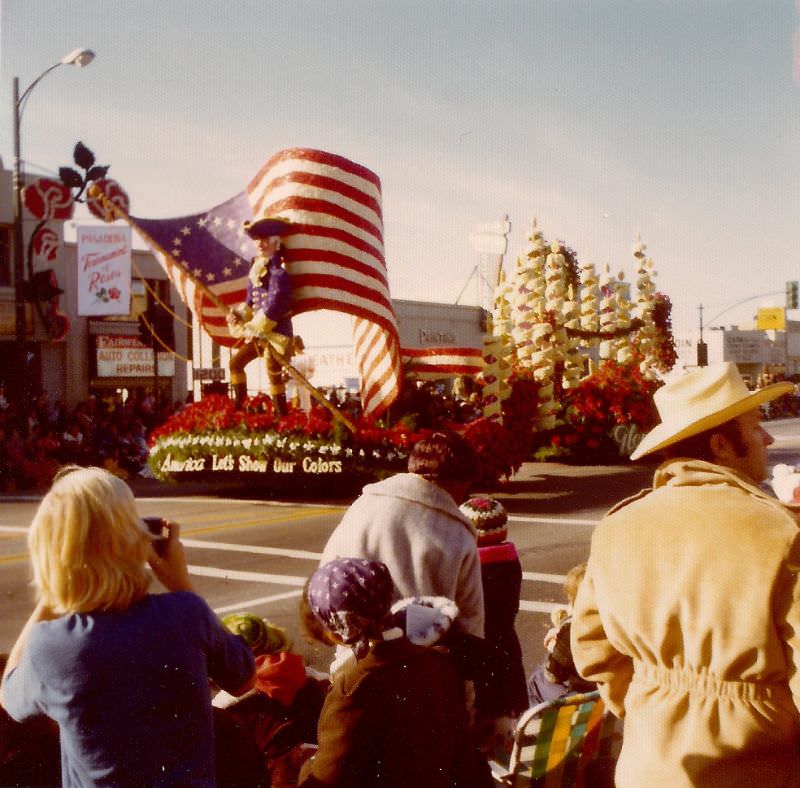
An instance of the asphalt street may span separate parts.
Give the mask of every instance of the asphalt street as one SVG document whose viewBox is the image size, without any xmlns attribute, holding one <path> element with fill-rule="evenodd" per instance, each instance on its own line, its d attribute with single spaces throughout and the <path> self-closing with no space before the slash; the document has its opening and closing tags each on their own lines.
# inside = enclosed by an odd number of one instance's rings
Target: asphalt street
<svg viewBox="0 0 800 788">
<path fill-rule="evenodd" d="M 257 491 L 214 490 L 198 485 L 174 487 L 139 478 L 132 483 L 141 515 L 163 515 L 179 523 L 195 587 L 218 613 L 247 609 L 286 627 L 298 650 L 317 669 L 326 670 L 331 651 L 307 641 L 299 630 L 296 611 L 300 588 L 317 564 L 322 548 L 350 500 L 285 501 L 259 500 Z M 487 491 L 502 501 L 510 512 L 509 538 L 517 545 L 524 574 L 517 628 L 523 648 L 526 672 L 530 672 L 543 656 L 542 638 L 548 626 L 550 612 L 564 600 L 561 584 L 567 570 L 587 557 L 593 527 L 611 505 L 649 485 L 653 469 L 652 465 L 584 466 L 549 463 L 528 463 L 507 483 Z M 8 651 L 33 604 L 24 539 L 39 496 L 16 496 L 0 499 L 0 651 Z M 800 464 L 800 419 L 765 424 L 776 440 L 771 450 L 771 463 Z"/>
</svg>

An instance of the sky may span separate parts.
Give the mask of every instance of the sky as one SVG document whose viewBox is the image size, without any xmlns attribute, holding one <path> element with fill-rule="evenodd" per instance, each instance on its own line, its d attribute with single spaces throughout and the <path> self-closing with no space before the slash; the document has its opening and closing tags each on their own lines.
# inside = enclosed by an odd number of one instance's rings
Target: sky
<svg viewBox="0 0 800 788">
<path fill-rule="evenodd" d="M 636 278 L 632 249 L 640 234 L 657 272 L 657 288 L 671 297 L 675 331 L 697 330 L 701 303 L 706 326 L 746 321 L 759 305 L 782 305 L 785 282 L 800 279 L 800 0 L 291 0 L 3 0 L 0 21 L 0 155 L 6 168 L 12 163 L 12 79 L 24 87 L 75 47 L 92 48 L 97 58 L 86 68 L 60 67 L 37 84 L 24 110 L 21 153 L 29 171 L 46 174 L 70 163 L 75 142 L 84 142 L 130 195 L 132 214 L 146 218 L 176 216 L 208 209 L 239 192 L 272 154 L 286 147 L 315 147 L 345 156 L 375 171 L 382 180 L 386 256 L 393 297 L 454 303 L 476 303 L 478 292 L 470 277 L 480 258 L 467 237 L 477 225 L 510 217 L 506 271 L 525 250 L 533 218 L 549 241 L 558 239 L 576 250 L 579 260 Z"/>
</svg>

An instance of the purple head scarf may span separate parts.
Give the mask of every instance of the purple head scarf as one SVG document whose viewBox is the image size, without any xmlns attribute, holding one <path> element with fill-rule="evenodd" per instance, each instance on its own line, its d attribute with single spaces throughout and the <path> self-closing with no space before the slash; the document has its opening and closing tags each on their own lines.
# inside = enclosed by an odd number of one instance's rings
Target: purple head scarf
<svg viewBox="0 0 800 788">
<path fill-rule="evenodd" d="M 341 558 L 327 563 L 315 571 L 310 580 L 307 593 L 308 601 L 311 610 L 327 629 L 334 633 L 345 643 L 352 647 L 357 658 L 363 657 L 369 649 L 369 640 L 379 638 L 384 620 L 390 610 L 394 587 L 393 581 L 386 565 L 381 562 L 358 558 Z"/>
</svg>

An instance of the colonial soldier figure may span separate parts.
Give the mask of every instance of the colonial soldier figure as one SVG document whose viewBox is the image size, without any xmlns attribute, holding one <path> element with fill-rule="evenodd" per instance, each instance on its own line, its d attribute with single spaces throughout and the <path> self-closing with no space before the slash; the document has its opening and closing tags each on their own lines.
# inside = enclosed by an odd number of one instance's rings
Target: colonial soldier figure
<svg viewBox="0 0 800 788">
<path fill-rule="evenodd" d="M 268 393 L 278 413 L 285 416 L 287 409 L 283 367 L 273 356 L 274 351 L 287 359 L 291 354 L 293 333 L 290 315 L 291 288 L 289 274 L 285 269 L 282 251 L 282 237 L 286 235 L 291 225 L 289 221 L 279 218 L 266 218 L 251 222 L 244 222 L 244 230 L 257 244 L 259 251 L 250 268 L 246 302 L 238 304 L 227 316 L 230 333 L 243 341 L 231 354 L 229 365 L 230 379 L 237 407 L 241 407 L 247 393 L 245 366 L 262 354 L 265 358 L 269 383 Z"/>
</svg>

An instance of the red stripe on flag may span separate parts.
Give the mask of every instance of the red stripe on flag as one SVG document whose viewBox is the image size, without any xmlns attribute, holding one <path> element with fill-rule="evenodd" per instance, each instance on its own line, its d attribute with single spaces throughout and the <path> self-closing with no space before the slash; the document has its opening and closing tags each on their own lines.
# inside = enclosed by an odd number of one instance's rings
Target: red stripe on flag
<svg viewBox="0 0 800 788">
<path fill-rule="evenodd" d="M 276 216 L 288 211 L 299 211 L 324 214 L 350 226 L 359 228 L 382 242 L 382 232 L 380 228 L 368 220 L 330 201 L 321 199 L 302 196 L 295 196 L 281 199 L 266 205 L 263 210 L 257 212 L 266 216 Z"/>
<path fill-rule="evenodd" d="M 317 310 L 326 310 L 337 311 L 375 323 L 384 330 L 390 332 L 394 332 L 394 323 L 389 319 L 377 313 L 373 310 L 351 303 L 344 302 L 340 299 L 335 299 L 318 296 L 304 298 L 293 311 L 294 315 Z"/>
<path fill-rule="evenodd" d="M 332 166 L 370 182 L 379 190 L 381 189 L 380 180 L 376 174 L 365 167 L 338 155 L 313 149 L 299 148 L 284 149 L 272 156 L 251 181 L 248 187 L 249 191 L 254 189 L 267 171 L 285 161 L 296 160 L 307 161 L 317 164 Z"/>
<path fill-rule="evenodd" d="M 380 204 L 375 198 L 359 189 L 327 176 L 298 171 L 286 174 L 281 175 L 268 182 L 264 188 L 264 194 L 288 184 L 298 184 L 324 190 L 335 192 L 353 201 L 361 204 L 373 211 L 382 220 L 382 210 Z"/>
<path fill-rule="evenodd" d="M 346 293 L 351 295 L 379 303 L 390 312 L 394 309 L 390 300 L 386 298 L 379 289 L 361 285 L 340 275 L 332 274 L 298 274 L 292 273 L 292 289 L 305 287 L 322 288 L 342 291 L 343 301 L 347 302 Z M 295 303 L 295 314 L 299 304 Z"/>
<path fill-rule="evenodd" d="M 319 250 L 307 248 L 286 249 L 284 255 L 287 262 L 287 269 L 293 277 L 301 275 L 303 262 L 314 263 L 319 262 L 332 264 L 330 269 L 342 271 L 343 269 L 375 280 L 377 287 L 388 292 L 388 285 L 382 271 L 378 268 L 357 260 L 342 253 L 330 250 Z"/>
</svg>

